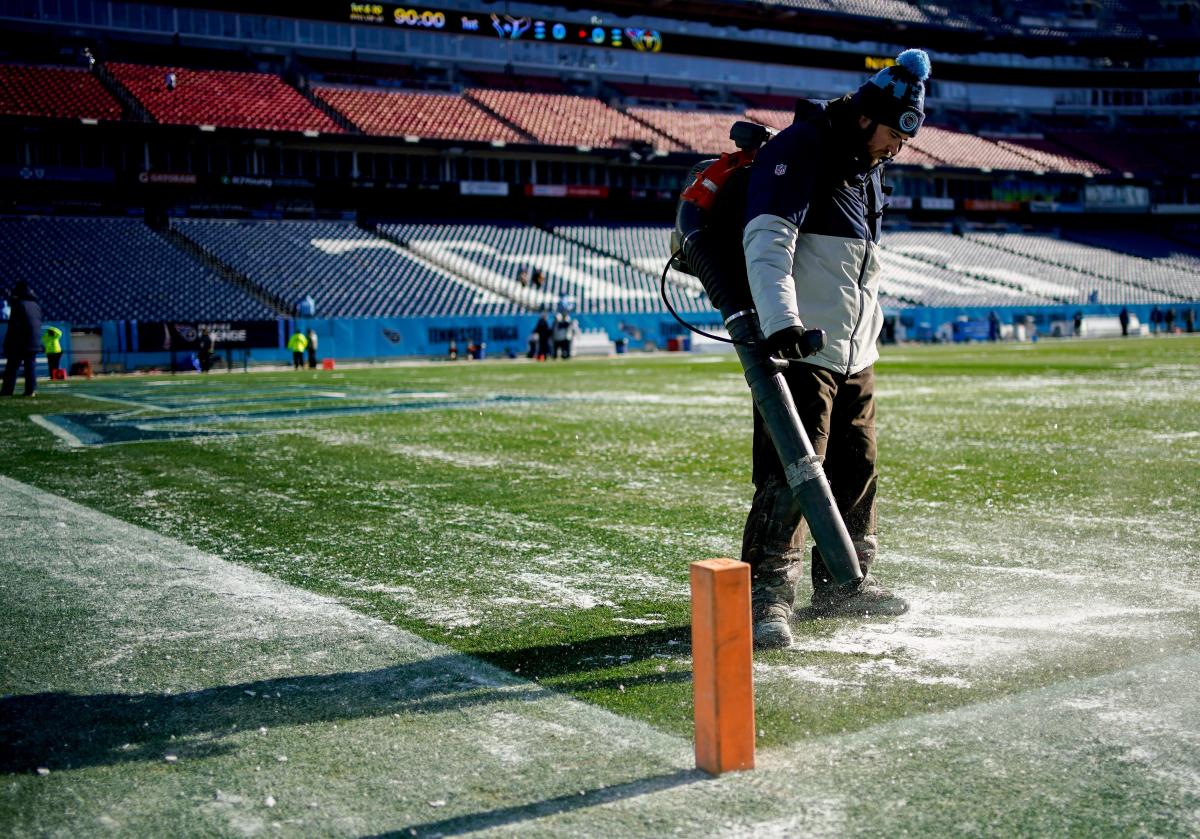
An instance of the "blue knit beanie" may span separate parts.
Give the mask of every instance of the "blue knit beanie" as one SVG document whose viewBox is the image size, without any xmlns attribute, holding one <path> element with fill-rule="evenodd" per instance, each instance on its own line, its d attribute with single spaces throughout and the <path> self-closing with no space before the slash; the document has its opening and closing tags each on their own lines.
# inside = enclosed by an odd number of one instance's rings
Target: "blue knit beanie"
<svg viewBox="0 0 1200 839">
<path fill-rule="evenodd" d="M 925 118 L 924 108 L 925 82 L 930 77 L 931 67 L 928 55 L 921 49 L 909 49 L 899 54 L 894 65 L 881 70 L 859 88 L 853 95 L 852 100 L 857 106 L 861 114 L 874 121 L 891 127 L 911 137 L 916 135 Z"/>
</svg>

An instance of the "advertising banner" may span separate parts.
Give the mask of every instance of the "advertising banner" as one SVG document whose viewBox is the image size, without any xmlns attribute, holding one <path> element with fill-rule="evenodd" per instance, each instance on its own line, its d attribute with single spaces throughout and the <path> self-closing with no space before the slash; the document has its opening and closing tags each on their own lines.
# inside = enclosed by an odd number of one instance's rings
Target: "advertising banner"
<svg viewBox="0 0 1200 839">
<path fill-rule="evenodd" d="M 201 330 L 207 329 L 213 337 L 218 349 L 231 348 L 245 349 L 250 348 L 271 349 L 280 347 L 280 329 L 278 320 L 263 321 L 224 321 L 202 322 L 191 321 L 137 322 L 137 347 L 142 352 L 165 351 L 174 352 L 198 350 Z"/>
</svg>

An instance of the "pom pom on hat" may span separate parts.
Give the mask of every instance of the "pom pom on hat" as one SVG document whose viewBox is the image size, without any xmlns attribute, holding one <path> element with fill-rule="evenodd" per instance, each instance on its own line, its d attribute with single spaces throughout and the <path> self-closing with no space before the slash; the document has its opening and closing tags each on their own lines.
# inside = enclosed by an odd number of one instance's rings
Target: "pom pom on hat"
<svg viewBox="0 0 1200 839">
<path fill-rule="evenodd" d="M 906 69 L 919 81 L 925 81 L 931 75 L 931 62 L 926 52 L 920 49 L 909 49 L 900 53 L 896 59 L 896 64 Z"/>
</svg>

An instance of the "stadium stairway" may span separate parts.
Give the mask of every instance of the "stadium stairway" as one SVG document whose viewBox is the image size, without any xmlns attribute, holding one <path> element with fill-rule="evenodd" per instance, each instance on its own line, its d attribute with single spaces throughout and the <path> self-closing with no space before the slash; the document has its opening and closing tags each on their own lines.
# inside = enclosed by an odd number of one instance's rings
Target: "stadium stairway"
<svg viewBox="0 0 1200 839">
<path fill-rule="evenodd" d="M 483 291 L 492 292 L 531 312 L 537 312 L 543 308 L 553 309 L 557 299 L 553 294 L 520 285 L 513 280 L 463 259 L 446 255 L 442 252 L 411 247 L 410 243 L 388 232 L 380 225 L 374 225 L 359 221 L 356 226 L 373 236 L 384 240 L 403 250 L 408 257 L 419 263 L 449 272 L 462 281 Z"/>
<path fill-rule="evenodd" d="M 315 93 L 306 81 L 289 80 L 289 84 L 295 89 L 313 106 L 324 113 L 345 131 L 351 134 L 360 134 L 364 133 L 351 120 Z"/>
<path fill-rule="evenodd" d="M 527 142 L 535 145 L 539 143 L 536 137 L 524 130 L 518 125 L 493 108 L 482 101 L 479 97 L 473 96 L 471 89 L 462 91 L 462 96 L 474 106 L 484 112 L 510 129 Z"/>
<path fill-rule="evenodd" d="M 151 228 L 174 247 L 212 270 L 225 281 L 237 287 L 281 316 L 286 317 L 293 315 L 294 304 L 267 290 L 255 282 L 247 275 L 235 269 L 170 225 Z"/>
<path fill-rule="evenodd" d="M 153 123 L 157 122 L 146 107 L 123 85 L 114 76 L 104 63 L 96 63 L 92 70 L 93 74 L 109 92 L 113 94 L 122 105 L 125 110 L 125 118 L 146 123 Z"/>
<path fill-rule="evenodd" d="M 649 277 L 657 289 L 661 286 L 662 271 L 651 271 L 614 249 L 604 249 L 590 242 L 584 237 L 568 235 L 562 230 L 547 224 L 537 225 L 546 233 L 580 248 L 626 265 L 632 270 Z M 697 279 L 672 268 L 667 274 L 668 284 L 675 286 L 686 292 L 703 292 L 703 288 Z M 667 267 L 664 260 L 663 268 Z"/>
</svg>

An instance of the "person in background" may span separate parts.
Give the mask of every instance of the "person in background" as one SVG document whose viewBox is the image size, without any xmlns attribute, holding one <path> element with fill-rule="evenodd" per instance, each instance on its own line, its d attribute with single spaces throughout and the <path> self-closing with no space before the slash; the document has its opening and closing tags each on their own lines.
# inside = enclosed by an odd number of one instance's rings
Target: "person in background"
<svg viewBox="0 0 1200 839">
<path fill-rule="evenodd" d="M 0 291 L 0 322 L 6 322 L 10 319 L 11 309 L 9 302 L 9 294 L 7 290 Z"/>
<path fill-rule="evenodd" d="M 201 373 L 207 373 L 211 369 L 215 346 L 215 342 L 209 330 L 206 328 L 201 331 L 198 341 L 198 351 Z"/>
<path fill-rule="evenodd" d="M 1077 310 L 1073 316 L 1072 322 L 1073 328 L 1073 333 L 1074 337 L 1080 337 L 1082 333 L 1082 323 L 1083 317 L 1082 312 Z"/>
<path fill-rule="evenodd" d="M 1156 305 L 1151 310 L 1149 316 L 1151 335 L 1157 335 L 1163 318 L 1162 310 Z"/>
<path fill-rule="evenodd" d="M 167 90 L 172 91 L 176 89 L 177 83 L 177 77 L 175 71 L 168 71 L 165 76 L 164 82 Z"/>
<path fill-rule="evenodd" d="M 292 352 L 294 369 L 299 370 L 303 368 L 304 364 L 304 354 L 308 345 L 308 340 L 303 332 L 296 330 L 290 337 L 287 343 L 287 348 Z"/>
<path fill-rule="evenodd" d="M 579 331 L 578 326 L 568 313 L 564 313 L 557 316 L 553 329 L 554 358 L 570 359 L 573 342 Z"/>
<path fill-rule="evenodd" d="M 62 355 L 61 341 L 62 331 L 55 326 L 46 326 L 41 335 L 41 343 L 47 358 L 49 374 L 52 381 L 56 378 L 56 372 L 59 368 Z"/>
<path fill-rule="evenodd" d="M 305 334 L 308 341 L 307 352 L 308 365 L 310 369 L 316 369 L 318 361 L 317 357 L 318 339 L 314 330 L 310 327 Z"/>
<path fill-rule="evenodd" d="M 1193 308 L 1184 309 L 1183 319 L 1185 330 L 1188 334 L 1194 333 L 1195 329 L 1195 312 Z"/>
<path fill-rule="evenodd" d="M 550 356 L 553 330 L 544 310 L 540 315 L 534 330 L 538 339 L 537 357 L 540 362 Z"/>
<path fill-rule="evenodd" d="M 1128 337 L 1128 331 L 1130 320 L 1130 314 L 1127 307 L 1122 307 L 1119 314 L 1119 321 L 1123 337 Z"/>
<path fill-rule="evenodd" d="M 1165 312 L 1163 318 L 1166 334 L 1171 334 L 1174 332 L 1174 328 L 1176 317 L 1176 312 L 1174 307 L 1168 307 Z"/>
<path fill-rule="evenodd" d="M 18 281 L 14 287 L 9 301 L 11 310 L 8 329 L 4 338 L 3 347 L 6 362 L 0 386 L 0 396 L 12 396 L 20 367 L 25 366 L 25 397 L 36 396 L 36 360 L 42 328 L 42 312 L 37 296 L 25 281 Z"/>
</svg>

